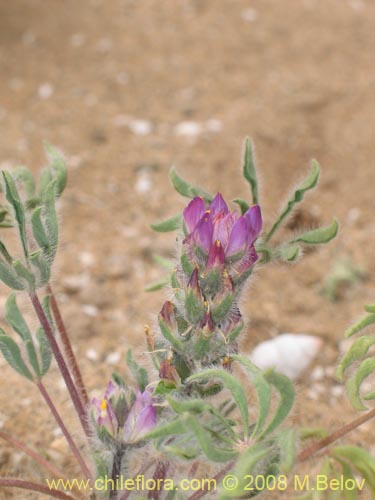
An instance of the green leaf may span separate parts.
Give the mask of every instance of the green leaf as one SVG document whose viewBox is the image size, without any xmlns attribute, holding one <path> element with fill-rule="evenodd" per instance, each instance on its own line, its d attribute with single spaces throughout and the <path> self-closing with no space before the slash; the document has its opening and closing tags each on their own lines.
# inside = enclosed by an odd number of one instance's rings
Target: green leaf
<svg viewBox="0 0 375 500">
<path fill-rule="evenodd" d="M 39 189 L 38 193 L 40 198 L 44 198 L 44 194 L 47 187 L 53 180 L 51 170 L 50 168 L 43 168 L 41 171 L 39 181 Z"/>
<path fill-rule="evenodd" d="M 249 481 L 251 473 L 252 473 L 262 460 L 264 460 L 270 452 L 269 448 L 265 448 L 263 444 L 257 444 L 246 449 L 240 456 L 235 466 L 229 474 L 232 475 L 238 480 L 238 485 L 234 490 L 222 489 L 219 492 L 219 500 L 226 500 L 234 498 L 242 498 L 245 492 L 245 488 Z"/>
<path fill-rule="evenodd" d="M 244 152 L 243 169 L 243 174 L 244 178 L 248 181 L 251 187 L 253 201 L 254 205 L 259 203 L 258 186 L 255 166 L 253 154 L 253 148 L 250 139 L 246 137 L 245 144 Z"/>
<path fill-rule="evenodd" d="M 260 432 L 264 425 L 270 409 L 271 395 L 271 388 L 260 369 L 253 364 L 250 360 L 240 355 L 231 355 L 231 358 L 243 365 L 250 376 L 252 385 L 254 386 L 257 393 L 259 410 L 256 425 L 251 436 L 257 436 Z"/>
<path fill-rule="evenodd" d="M 25 344 L 26 350 L 30 364 L 34 371 L 35 375 L 39 378 L 41 377 L 41 372 L 34 344 L 32 339 L 30 339 L 25 341 Z"/>
<path fill-rule="evenodd" d="M 37 283 L 36 283 L 39 288 L 49 282 L 51 268 L 46 256 L 42 253 L 42 249 L 37 251 L 30 254 L 29 259 L 31 263 L 36 269 L 38 276 Z"/>
<path fill-rule="evenodd" d="M 50 255 L 52 261 L 57 250 L 58 240 L 58 223 L 55 206 L 55 181 L 51 181 L 48 185 L 45 190 L 44 196 L 45 212 L 45 218 L 46 230 L 50 247 Z"/>
<path fill-rule="evenodd" d="M 0 280 L 4 282 L 4 284 L 5 284 L 12 289 L 18 290 L 22 290 L 26 289 L 24 281 L 17 276 L 13 269 L 14 268 L 9 267 L 5 262 L 0 261 Z"/>
<path fill-rule="evenodd" d="M 15 332 L 19 334 L 24 341 L 31 340 L 31 333 L 18 307 L 16 300 L 16 293 L 11 293 L 8 297 L 5 307 L 5 318 L 8 324 L 12 327 Z"/>
<path fill-rule="evenodd" d="M 227 462 L 232 459 L 237 455 L 237 452 L 232 449 L 224 449 L 216 446 L 216 442 L 211 433 L 204 428 L 199 422 L 196 418 L 191 415 L 185 414 L 183 418 L 184 425 L 191 431 L 192 431 L 198 441 L 201 448 L 203 452 L 209 460 L 216 462 Z"/>
<path fill-rule="evenodd" d="M 365 305 L 364 307 L 365 311 L 366 311 L 370 313 L 375 313 L 375 304 L 370 304 L 372 305 Z"/>
<path fill-rule="evenodd" d="M 53 147 L 50 144 L 46 143 L 44 145 L 46 153 L 50 160 L 50 166 L 54 174 L 56 182 L 55 186 L 56 194 L 56 198 L 60 197 L 66 186 L 67 182 L 67 170 L 65 161 L 59 152 Z"/>
<path fill-rule="evenodd" d="M 200 188 L 192 185 L 184 180 L 178 175 L 173 166 L 170 173 L 170 178 L 173 185 L 176 191 L 184 197 L 193 198 L 197 196 L 201 196 L 206 202 L 212 202 L 212 196 Z"/>
<path fill-rule="evenodd" d="M 342 380 L 345 370 L 354 362 L 358 360 L 363 358 L 367 353 L 371 346 L 375 344 L 375 337 L 366 335 L 356 340 L 352 345 L 344 356 L 339 365 L 336 374 L 340 381 Z"/>
<path fill-rule="evenodd" d="M 239 205 L 241 212 L 242 215 L 246 213 L 246 212 L 249 208 L 249 204 L 244 200 L 240 198 L 237 198 L 233 200 L 233 202 Z"/>
<path fill-rule="evenodd" d="M 31 373 L 24 362 L 22 358 L 20 350 L 18 346 L 13 339 L 6 335 L 2 329 L 0 329 L 0 349 L 5 359 L 11 367 L 23 376 L 32 381 L 33 377 Z"/>
<path fill-rule="evenodd" d="M 42 207 L 37 207 L 33 212 L 31 218 L 31 222 L 33 235 L 35 240 L 41 249 L 48 255 L 50 251 L 50 245 L 47 234 L 44 227 L 41 217 Z"/>
<path fill-rule="evenodd" d="M 146 286 L 144 290 L 147 292 L 151 292 L 160 290 L 164 288 L 165 288 L 169 281 L 169 279 L 168 278 L 164 278 L 160 280 L 149 284 L 149 285 Z"/>
<path fill-rule="evenodd" d="M 19 278 L 23 280 L 28 284 L 28 288 L 32 290 L 35 288 L 35 276 L 30 272 L 28 268 L 23 265 L 20 260 L 15 260 L 12 266 L 15 272 Z"/>
<path fill-rule="evenodd" d="M 345 332 L 345 337 L 348 338 L 367 327 L 373 324 L 375 324 L 375 314 L 371 313 L 363 317 L 356 323 L 348 328 Z"/>
<path fill-rule="evenodd" d="M 360 411 L 368 409 L 363 404 L 360 397 L 360 387 L 365 378 L 367 378 L 375 369 L 375 358 L 366 358 L 360 365 L 358 369 L 354 375 L 346 381 L 346 388 L 347 394 L 354 408 Z"/>
<path fill-rule="evenodd" d="M 281 455 L 280 464 L 280 471 L 283 473 L 289 473 L 292 469 L 295 462 L 296 454 L 296 450 L 297 432 L 293 429 L 284 429 L 278 433 L 276 437 L 277 442 L 280 448 Z"/>
<path fill-rule="evenodd" d="M 10 264 L 11 264 L 13 259 L 7 250 L 4 244 L 0 241 L 0 252 L 4 258 L 7 263 Z"/>
<path fill-rule="evenodd" d="M 230 374 L 224 370 L 220 369 L 207 369 L 189 377 L 186 382 L 188 383 L 202 379 L 219 379 L 230 392 L 240 411 L 243 423 L 245 437 L 248 437 L 249 422 L 248 409 L 246 395 L 240 382 Z"/>
<path fill-rule="evenodd" d="M 164 321 L 160 318 L 159 319 L 159 325 L 161 332 L 165 338 L 177 352 L 182 352 L 183 350 L 183 345 L 181 341 L 177 338 L 175 337 L 173 333 L 167 326 Z"/>
<path fill-rule="evenodd" d="M 312 245 L 313 244 L 322 244 L 327 243 L 337 236 L 338 228 L 338 223 L 335 218 L 334 221 L 328 226 L 315 229 L 304 233 L 299 236 L 291 241 L 291 243 L 295 243 L 300 242 Z"/>
<path fill-rule="evenodd" d="M 270 240 L 270 239 L 286 217 L 293 209 L 295 204 L 302 201 L 306 192 L 314 188 L 317 184 L 319 177 L 320 168 L 317 162 L 313 160 L 312 165 L 312 169 L 310 173 L 297 189 L 289 200 L 276 221 L 267 235 L 265 239 L 266 242 Z"/>
<path fill-rule="evenodd" d="M 181 228 L 182 222 L 182 217 L 179 213 L 179 215 L 174 216 L 161 222 L 153 224 L 151 224 L 151 227 L 154 231 L 159 232 L 169 232 L 177 230 Z"/>
<path fill-rule="evenodd" d="M 282 259 L 283 260 L 289 262 L 295 261 L 299 256 L 300 254 L 300 249 L 298 245 L 289 245 L 280 249 L 280 255 Z"/>
<path fill-rule="evenodd" d="M 177 418 L 171 422 L 165 423 L 167 424 L 162 424 L 156 427 L 148 433 L 144 435 L 143 439 L 148 440 L 153 439 L 166 438 L 177 435 L 184 434 L 186 431 L 185 427 L 180 418 Z"/>
<path fill-rule="evenodd" d="M 270 384 L 274 386 L 279 393 L 280 399 L 278 407 L 272 420 L 266 430 L 261 433 L 261 437 L 264 437 L 265 435 L 270 433 L 280 425 L 289 413 L 294 403 L 295 396 L 293 384 L 288 377 L 273 370 L 267 370 L 264 374 L 265 378 Z"/>
<path fill-rule="evenodd" d="M 15 180 L 22 183 L 24 186 L 26 195 L 28 199 L 33 197 L 35 194 L 35 185 L 34 178 L 32 174 L 28 168 L 22 166 L 18 167 L 11 172 Z"/>
<path fill-rule="evenodd" d="M 50 367 L 52 359 L 52 351 L 50 346 L 43 328 L 39 326 L 36 331 L 36 337 L 38 342 L 39 348 L 40 357 L 41 361 L 40 374 L 41 377 L 45 375 L 48 371 Z"/>
<path fill-rule="evenodd" d="M 13 207 L 20 235 L 20 237 L 25 257 L 29 256 L 28 255 L 28 250 L 26 232 L 26 228 L 25 211 L 18 192 L 14 181 L 10 173 L 6 171 L 2 171 L 5 184 L 6 192 L 6 198 Z"/>
<path fill-rule="evenodd" d="M 362 448 L 354 446 L 348 445 L 344 445 L 342 446 L 338 446 L 331 450 L 331 456 L 335 458 L 342 458 L 346 460 L 352 464 L 358 470 L 362 476 L 366 481 L 366 486 L 368 486 L 375 495 L 375 460 L 367 451 Z"/>
<path fill-rule="evenodd" d="M 132 355 L 132 350 L 128 349 L 126 356 L 126 362 L 133 376 L 140 391 L 143 392 L 148 384 L 148 374 L 145 368 L 139 366 L 138 364 L 134 359 Z"/>
</svg>

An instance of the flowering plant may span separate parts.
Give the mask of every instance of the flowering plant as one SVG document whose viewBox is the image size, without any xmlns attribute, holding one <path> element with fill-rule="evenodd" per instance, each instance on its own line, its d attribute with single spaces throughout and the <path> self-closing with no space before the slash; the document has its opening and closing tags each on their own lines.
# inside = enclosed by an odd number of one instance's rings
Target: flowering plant
<svg viewBox="0 0 375 500">
<path fill-rule="evenodd" d="M 40 325 L 35 333 L 30 330 L 17 303 L 17 295 L 12 291 L 5 306 L 6 321 L 18 336 L 17 342 L 10 333 L 0 329 L 0 349 L 8 364 L 39 390 L 74 454 L 83 477 L 92 485 L 88 494 L 62 484 L 52 487 L 24 479 L 0 478 L 0 485 L 24 488 L 62 499 L 80 498 L 123 500 L 130 498 L 163 500 L 184 499 L 195 500 L 204 496 L 219 499 L 248 498 L 285 485 L 289 472 L 300 463 L 373 416 L 375 410 L 298 452 L 304 437 L 302 431 L 283 424 L 294 404 L 294 386 L 288 377 L 271 369 L 263 371 L 239 351 L 237 340 L 245 328 L 239 304 L 256 266 L 279 260 L 290 262 L 297 260 L 304 246 L 328 243 L 337 234 L 338 226 L 335 220 L 328 226 L 307 231 L 288 241 L 274 245 L 270 240 L 292 210 L 318 182 L 319 166 L 313 161 L 311 172 L 295 191 L 270 229 L 264 230 L 251 142 L 245 142 L 243 174 L 251 189 L 252 205 L 242 199 L 235 199 L 239 209 L 231 211 L 220 193 L 213 196 L 181 179 L 175 171 L 171 171 L 171 182 L 179 193 L 190 199 L 183 213 L 152 226 L 157 231 L 178 231 L 180 238 L 177 261 L 169 278 L 172 292 L 161 308 L 158 318 L 159 329 L 155 335 L 146 329 L 146 341 L 154 369 L 150 373 L 136 361 L 129 349 L 126 360 L 136 382 L 135 386 L 115 373 L 101 398 L 89 399 L 50 281 L 51 271 L 58 244 L 58 226 L 55 204 L 65 188 L 67 175 L 63 157 L 51 147 L 46 146 L 51 165 L 41 175 L 38 189 L 31 173 L 25 168 L 3 173 L 3 191 L 5 199 L 0 212 L 0 226 L 15 228 L 21 243 L 22 256 L 12 256 L 4 242 L 0 241 L 0 280 L 11 289 L 28 295 Z M 340 473 L 346 479 L 353 478 L 353 468 L 362 475 L 368 488 L 374 493 L 375 461 L 364 449 L 338 445 L 324 457 L 323 470 L 334 478 Z M 82 453 L 80 442 L 73 438 L 43 381 L 54 357 L 81 424 L 83 440 L 87 439 L 89 452 Z M 375 369 L 374 357 L 366 357 L 374 342 L 374 336 L 363 336 L 354 343 L 339 365 L 338 374 L 341 378 L 356 361 L 365 358 L 347 382 L 348 393 L 356 409 L 363 410 L 364 406 L 359 393 L 362 381 Z M 9 434 L 0 430 L 0 437 L 24 451 L 56 476 L 60 474 L 56 466 Z M 197 487 L 181 488 L 183 477 L 210 478 L 215 487 L 213 492 L 202 480 Z M 375 306 L 367 306 L 368 316 L 349 331 L 354 334 L 375 321 Z M 249 477 L 264 478 L 249 489 Z M 347 489 L 345 498 L 357 498 Z M 311 489 L 305 498 L 316 498 Z M 372 391 L 364 399 L 375 399 Z"/>
</svg>

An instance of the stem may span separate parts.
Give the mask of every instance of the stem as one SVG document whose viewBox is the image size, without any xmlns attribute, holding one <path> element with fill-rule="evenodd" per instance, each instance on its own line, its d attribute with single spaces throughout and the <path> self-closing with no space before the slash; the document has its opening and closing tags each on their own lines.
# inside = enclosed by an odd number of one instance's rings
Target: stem
<svg viewBox="0 0 375 500">
<path fill-rule="evenodd" d="M 75 383 L 83 405 L 87 406 L 89 402 L 88 396 L 76 358 L 74 354 L 70 340 L 56 299 L 50 284 L 47 284 L 46 288 L 51 300 L 51 308 L 61 340 L 65 355 L 72 373 L 73 377 Z"/>
<path fill-rule="evenodd" d="M 326 447 L 358 427 L 364 423 L 375 417 L 375 408 L 372 410 L 343 426 L 328 436 L 311 445 L 310 447 L 304 450 L 298 455 L 297 459 L 299 462 L 303 462 L 320 450 Z"/>
<path fill-rule="evenodd" d="M 154 461 L 151 461 L 147 463 L 142 467 L 141 467 L 137 473 L 133 478 L 133 480 L 135 480 L 137 476 L 144 475 L 147 471 L 154 463 Z M 127 500 L 131 494 L 132 492 L 132 490 L 128 489 L 130 490 L 127 490 L 120 496 L 119 500 Z"/>
<path fill-rule="evenodd" d="M 170 463 L 166 461 L 158 461 L 153 477 L 157 484 L 160 484 L 160 480 L 164 481 L 165 478 L 170 466 Z M 159 500 L 161 494 L 162 494 L 163 490 L 160 488 L 154 490 L 150 490 L 148 494 L 148 499 L 157 500 Z"/>
<path fill-rule="evenodd" d="M 56 498 L 62 500 L 75 500 L 75 498 L 60 491 L 56 489 L 51 489 L 48 487 L 41 484 L 29 481 L 12 478 L 0 478 L 0 487 L 14 487 L 33 491 L 40 492 L 48 496 Z"/>
<path fill-rule="evenodd" d="M 109 499 L 109 500 L 113 500 L 117 498 L 117 480 L 120 474 L 121 470 L 122 459 L 126 450 L 122 447 L 120 447 L 117 451 L 114 457 L 112 469 L 111 479 L 113 480 L 113 487 L 110 492 Z"/>
<path fill-rule="evenodd" d="M 215 475 L 212 479 L 216 480 L 216 482 L 220 480 L 233 466 L 235 462 L 236 461 L 232 460 L 220 471 Z M 208 493 L 210 493 L 210 491 L 201 489 L 201 490 L 196 491 L 192 496 L 188 497 L 188 499 L 186 500 L 197 500 L 204 496 Z"/>
<path fill-rule="evenodd" d="M 26 444 L 18 440 L 12 436 L 7 433 L 0 431 L 0 437 L 13 446 L 18 449 L 22 451 L 27 455 L 37 462 L 43 467 L 47 469 L 55 476 L 63 478 L 66 478 L 65 474 L 61 470 L 56 467 L 37 452 L 28 447 Z"/>
<path fill-rule="evenodd" d="M 31 301 L 39 319 L 40 323 L 44 330 L 59 368 L 67 387 L 69 393 L 81 423 L 83 430 L 88 437 L 90 433 L 86 417 L 86 413 L 84 407 L 80 398 L 60 349 L 46 315 L 45 314 L 39 299 L 35 291 L 30 293 L 30 297 Z"/>
<path fill-rule="evenodd" d="M 68 443 L 72 452 L 77 460 L 84 475 L 86 479 L 91 479 L 91 474 L 81 454 L 73 440 L 62 419 L 59 414 L 46 389 L 40 380 L 36 384 L 55 419 Z"/>
</svg>

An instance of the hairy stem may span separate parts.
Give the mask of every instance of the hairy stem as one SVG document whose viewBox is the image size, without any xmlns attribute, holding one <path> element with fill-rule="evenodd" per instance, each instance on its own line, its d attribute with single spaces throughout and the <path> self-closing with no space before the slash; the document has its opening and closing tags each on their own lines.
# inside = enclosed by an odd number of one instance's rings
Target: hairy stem
<svg viewBox="0 0 375 500">
<path fill-rule="evenodd" d="M 153 478 L 158 486 L 162 480 L 163 483 L 165 479 L 170 466 L 170 463 L 166 461 L 158 461 L 153 477 Z M 159 500 L 163 492 L 163 489 L 158 487 L 154 490 L 150 490 L 147 498 L 151 500 Z"/>
<path fill-rule="evenodd" d="M 87 406 L 89 401 L 86 389 L 82 377 L 76 358 L 73 351 L 72 347 L 57 301 L 50 284 L 47 284 L 46 289 L 51 299 L 51 308 L 61 340 L 65 356 L 72 373 L 73 377 L 75 383 L 83 405 Z"/>
<path fill-rule="evenodd" d="M 44 494 L 50 497 L 53 497 L 62 500 L 76 500 L 75 498 L 60 491 L 49 487 L 39 483 L 35 483 L 31 481 L 17 479 L 15 478 L 0 478 L 0 487 L 12 487 L 39 492 Z"/>
<path fill-rule="evenodd" d="M 120 447 L 117 451 L 114 457 L 113 462 L 111 478 L 113 481 L 113 486 L 110 492 L 109 499 L 109 500 L 113 500 L 117 498 L 117 479 L 119 478 L 121 471 L 122 459 L 126 450 L 122 447 Z"/>
<path fill-rule="evenodd" d="M 46 460 L 42 455 L 28 447 L 25 443 L 15 438 L 9 434 L 0 430 L 0 437 L 13 446 L 23 452 L 37 462 L 43 467 L 51 472 L 55 476 L 59 478 L 66 478 L 64 472 L 59 469 L 53 464 Z"/>
<path fill-rule="evenodd" d="M 224 476 L 233 466 L 235 462 L 236 461 L 232 460 L 221 470 L 211 479 L 213 479 L 217 482 L 221 480 Z M 197 491 L 186 500 L 197 500 L 201 498 L 212 491 L 201 489 Z"/>
<path fill-rule="evenodd" d="M 331 444 L 352 431 L 357 428 L 364 423 L 375 417 L 375 408 L 365 414 L 352 421 L 338 429 L 334 432 L 328 436 L 316 442 L 309 447 L 304 450 L 298 455 L 297 460 L 298 462 L 302 462 L 308 459 L 317 452 Z"/>
<path fill-rule="evenodd" d="M 69 370 L 67 366 L 48 320 L 47 316 L 45 314 L 42 306 L 36 292 L 30 292 L 30 298 L 41 325 L 44 330 L 59 368 L 67 387 L 69 393 L 79 418 L 83 429 L 88 437 L 90 433 L 88 423 L 86 419 L 86 412 L 78 393 L 77 389 L 74 383 Z"/>
<path fill-rule="evenodd" d="M 54 417 L 61 430 L 69 445 L 72 452 L 77 460 L 84 475 L 86 479 L 91 479 L 91 474 L 80 452 L 72 438 L 63 421 L 48 393 L 41 381 L 36 383 L 36 384 L 45 401 Z"/>
</svg>

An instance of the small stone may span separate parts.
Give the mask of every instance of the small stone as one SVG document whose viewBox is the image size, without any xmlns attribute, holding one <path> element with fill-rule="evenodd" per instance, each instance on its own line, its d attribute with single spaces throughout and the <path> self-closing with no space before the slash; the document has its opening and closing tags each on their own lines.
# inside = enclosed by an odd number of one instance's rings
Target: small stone
<svg viewBox="0 0 375 500">
<path fill-rule="evenodd" d="M 258 12 L 256 9 L 252 8 L 246 8 L 248 9 L 244 9 L 241 14 L 242 19 L 249 22 L 255 22 L 258 17 Z"/>
<path fill-rule="evenodd" d="M 98 315 L 98 311 L 99 312 L 97 307 L 91 304 L 84 304 L 82 307 L 82 311 L 87 315 L 91 317 L 95 317 Z"/>
<path fill-rule="evenodd" d="M 152 187 L 152 183 L 149 175 L 145 173 L 141 173 L 143 174 L 139 175 L 138 179 L 135 185 L 135 190 L 139 193 L 146 193 L 150 191 Z"/>
<path fill-rule="evenodd" d="M 178 124 L 174 127 L 174 131 L 177 136 L 193 137 L 197 137 L 199 135 L 203 132 L 203 128 L 201 124 L 197 122 L 191 121 L 183 121 Z"/>
<path fill-rule="evenodd" d="M 38 89 L 38 94 L 39 98 L 45 100 L 49 98 L 53 95 L 54 91 L 54 87 L 49 83 L 45 83 L 41 85 L 40 85 Z"/>
<path fill-rule="evenodd" d="M 97 361 L 99 358 L 98 352 L 95 349 L 91 348 L 86 351 L 86 357 L 91 361 Z"/>
<path fill-rule="evenodd" d="M 85 274 L 81 274 L 77 275 L 70 275 L 66 276 L 62 279 L 62 283 L 64 288 L 67 293 L 76 293 L 83 289 L 83 288 L 87 286 L 90 280 L 89 275 Z"/>
<path fill-rule="evenodd" d="M 311 380 L 316 381 L 320 381 L 324 379 L 325 373 L 324 368 L 321 366 L 316 366 L 312 371 L 310 375 Z"/>
<path fill-rule="evenodd" d="M 333 397 L 341 397 L 344 393 L 344 387 L 339 385 L 338 385 L 331 387 L 331 393 Z"/>
<path fill-rule="evenodd" d="M 79 257 L 80 262 L 86 267 L 90 267 L 94 265 L 96 261 L 96 259 L 94 255 L 90 252 L 84 251 L 82 252 L 80 252 Z"/>
<path fill-rule="evenodd" d="M 150 134 L 152 130 L 152 125 L 149 121 L 145 120 L 137 119 L 133 119 L 135 120 L 130 121 L 128 125 L 129 129 L 136 135 L 139 135 L 144 136 Z"/>
<path fill-rule="evenodd" d="M 116 351 L 115 352 L 108 354 L 105 360 L 106 363 L 110 365 L 115 365 L 120 361 L 121 357 L 121 356 L 120 352 Z"/>
</svg>

